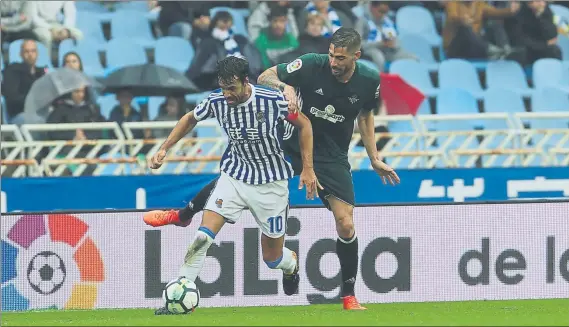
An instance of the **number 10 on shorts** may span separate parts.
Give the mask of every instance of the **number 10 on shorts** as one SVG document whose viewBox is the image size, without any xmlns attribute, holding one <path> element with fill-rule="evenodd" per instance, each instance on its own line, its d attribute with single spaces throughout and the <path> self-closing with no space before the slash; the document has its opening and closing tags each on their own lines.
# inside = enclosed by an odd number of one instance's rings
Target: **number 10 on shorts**
<svg viewBox="0 0 569 327">
<path fill-rule="evenodd" d="M 283 217 L 281 216 L 275 216 L 277 217 L 272 217 L 268 218 L 269 227 L 270 229 L 270 233 L 278 233 L 282 232 L 283 226 Z"/>
</svg>

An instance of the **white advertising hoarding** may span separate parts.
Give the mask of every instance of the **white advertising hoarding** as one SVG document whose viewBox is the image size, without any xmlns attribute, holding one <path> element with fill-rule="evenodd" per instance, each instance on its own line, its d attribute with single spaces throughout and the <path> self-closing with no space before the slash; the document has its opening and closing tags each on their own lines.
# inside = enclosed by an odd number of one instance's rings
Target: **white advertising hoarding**
<svg viewBox="0 0 569 327">
<path fill-rule="evenodd" d="M 360 259 L 356 291 L 361 302 L 368 303 L 553 298 L 569 298 L 569 202 L 547 203 L 471 204 L 455 205 L 356 207 L 354 213 L 359 243 Z M 141 212 L 90 213 L 42 215 L 4 215 L 1 220 L 2 242 L 2 310 L 24 310 L 38 308 L 108 308 L 157 307 L 161 305 L 161 291 L 164 283 L 176 277 L 187 248 L 200 222 L 200 215 L 187 229 L 173 226 L 153 228 L 143 224 Z M 248 213 L 236 225 L 226 225 L 218 235 L 208 253 L 204 268 L 197 283 L 202 295 L 201 305 L 205 307 L 224 306 L 294 305 L 339 302 L 339 263 L 335 254 L 336 234 L 331 212 L 322 208 L 291 209 L 288 225 L 287 245 L 299 253 L 301 265 L 301 281 L 299 295 L 285 296 L 281 285 L 281 272 L 268 269 L 262 260 L 258 230 L 254 220 Z"/>
</svg>

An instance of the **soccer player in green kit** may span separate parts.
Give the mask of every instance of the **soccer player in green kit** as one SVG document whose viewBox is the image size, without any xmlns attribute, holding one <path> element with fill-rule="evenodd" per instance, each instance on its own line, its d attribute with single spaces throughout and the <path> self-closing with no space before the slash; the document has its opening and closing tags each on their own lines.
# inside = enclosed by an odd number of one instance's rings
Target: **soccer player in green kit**
<svg viewBox="0 0 569 327">
<path fill-rule="evenodd" d="M 374 170 L 380 175 L 383 183 L 398 184 L 400 180 L 395 171 L 381 160 L 377 151 L 374 132 L 374 109 L 378 108 L 380 80 L 378 73 L 357 62 L 361 55 L 361 37 L 354 29 L 342 27 L 333 34 L 328 54 L 306 54 L 287 64 L 280 64 L 265 71 L 258 79 L 258 83 L 282 91 L 289 103 L 289 110 L 293 116 L 297 107 L 310 119 L 313 128 L 314 144 L 313 156 L 314 170 L 321 186 L 318 191 L 321 201 L 334 215 L 338 235 L 336 251 L 340 261 L 342 280 L 341 294 L 345 310 L 364 310 L 355 297 L 354 286 L 359 262 L 358 251 L 358 242 L 353 220 L 353 210 L 355 199 L 350 165 L 348 159 L 348 151 L 354 128 L 354 123 L 357 118 L 361 137 Z M 215 184 L 217 178 L 201 190 L 185 209 L 177 211 L 150 211 L 146 215 L 151 215 L 154 221 L 163 221 L 155 227 L 170 224 L 188 226 L 194 214 L 202 210 L 206 200 Z M 302 166 L 298 142 L 298 132 L 290 125 L 285 125 L 284 138 L 284 152 L 290 158 L 295 174 L 300 174 Z"/>
</svg>

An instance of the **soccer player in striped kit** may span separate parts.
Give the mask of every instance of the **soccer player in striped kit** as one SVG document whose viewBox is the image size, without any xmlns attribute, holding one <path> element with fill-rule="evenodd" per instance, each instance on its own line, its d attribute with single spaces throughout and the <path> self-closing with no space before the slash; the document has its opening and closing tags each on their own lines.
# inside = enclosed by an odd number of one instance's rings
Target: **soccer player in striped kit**
<svg viewBox="0 0 569 327">
<path fill-rule="evenodd" d="M 297 254 L 284 246 L 284 237 L 289 207 L 289 196 L 288 181 L 294 174 L 291 164 L 285 160 L 281 144 L 283 137 L 285 119 L 299 129 L 303 167 L 300 179 L 300 187 L 306 185 L 307 196 L 313 199 L 317 191 L 318 183 L 313 167 L 313 140 L 311 124 L 305 115 L 300 114 L 288 119 L 289 104 L 280 91 L 250 84 L 247 77 L 249 69 L 247 60 L 231 56 L 218 62 L 218 81 L 221 89 L 214 91 L 191 112 L 185 115 L 178 123 L 160 149 L 150 160 L 150 168 L 156 169 L 161 166 L 168 150 L 195 127 L 198 122 L 210 118 L 215 118 L 229 137 L 229 143 L 220 163 L 221 174 L 206 202 L 201 224 L 192 243 L 189 247 L 179 275 L 194 281 L 202 270 L 207 250 L 225 223 L 236 223 L 244 210 L 249 209 L 257 222 L 262 232 L 261 242 L 264 261 L 269 268 L 283 270 L 283 288 L 286 295 L 297 294 L 299 283 L 299 267 Z M 164 214 L 159 211 L 152 211 L 144 215 L 144 221 L 151 226 L 164 226 Z M 165 308 L 157 309 L 156 314 L 169 314 Z"/>
</svg>

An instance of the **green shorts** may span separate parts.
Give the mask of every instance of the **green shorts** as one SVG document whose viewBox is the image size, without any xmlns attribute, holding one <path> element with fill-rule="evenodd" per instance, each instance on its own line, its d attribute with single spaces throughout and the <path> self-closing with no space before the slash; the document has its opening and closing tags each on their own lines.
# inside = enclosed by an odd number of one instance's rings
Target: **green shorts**
<svg viewBox="0 0 569 327">
<path fill-rule="evenodd" d="M 335 162 L 318 161 L 317 159 L 314 159 L 314 170 L 319 182 L 324 189 L 322 190 L 318 189 L 318 194 L 320 199 L 327 209 L 331 210 L 328 200 L 328 196 L 333 196 L 342 201 L 352 206 L 355 206 L 355 196 L 352 176 L 349 164 L 341 161 Z M 285 146 L 285 153 L 294 170 L 295 175 L 299 175 L 302 171 L 302 160 L 299 154 L 292 151 Z"/>
</svg>

